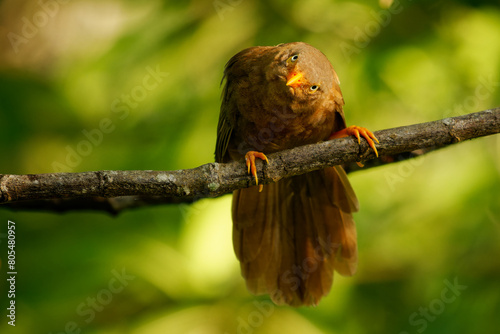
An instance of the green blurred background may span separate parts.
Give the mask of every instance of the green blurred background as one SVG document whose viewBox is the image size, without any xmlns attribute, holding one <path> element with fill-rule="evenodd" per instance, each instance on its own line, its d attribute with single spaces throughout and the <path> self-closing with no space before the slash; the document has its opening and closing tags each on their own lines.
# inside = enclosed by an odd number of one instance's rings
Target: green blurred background
<svg viewBox="0 0 500 334">
<path fill-rule="evenodd" d="M 146 169 L 171 170 L 195 167 L 213 160 L 223 64 L 234 54 L 245 47 L 296 41 L 308 42 L 326 53 L 338 72 L 345 99 L 346 122 L 377 130 L 439 119 L 500 106 L 500 9 L 497 1 L 326 1 L 241 0 L 191 1 L 25 1 L 0 0 L 0 173 L 16 174 L 73 171 Z M 14 212 L 0 207 L 1 308 L 0 333 L 198 333 L 497 333 L 500 323 L 500 135 L 457 144 L 411 161 L 351 173 L 350 178 L 360 200 L 361 210 L 356 216 L 359 239 L 359 271 L 352 279 L 337 276 L 330 295 L 314 308 L 271 307 L 268 298 L 248 294 L 231 246 L 230 196 L 199 201 L 193 205 L 171 205 L 130 210 L 115 217 L 99 212 L 75 212 L 63 214 L 40 212 Z M 7 219 L 17 223 L 17 327 L 7 326 L 6 265 Z M 85 146 L 86 134 L 94 134 L 94 144 Z M 68 158 L 71 149 L 82 154 Z"/>
</svg>

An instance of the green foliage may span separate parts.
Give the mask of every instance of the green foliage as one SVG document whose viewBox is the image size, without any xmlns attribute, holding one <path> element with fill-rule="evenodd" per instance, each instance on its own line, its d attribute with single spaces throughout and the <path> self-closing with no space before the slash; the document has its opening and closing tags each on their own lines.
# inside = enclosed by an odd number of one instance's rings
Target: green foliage
<svg viewBox="0 0 500 334">
<path fill-rule="evenodd" d="M 225 62 L 240 49 L 255 45 L 269 45 L 300 40 L 316 46 L 328 56 L 339 74 L 345 99 L 346 122 L 375 130 L 444 118 L 500 106 L 500 10 L 496 1 L 336 1 L 228 0 L 179 2 L 85 1 L 71 2 L 47 1 L 1 2 L 0 95 L 0 172 L 13 174 L 114 169 L 144 169 L 167 170 L 190 168 L 213 161 L 222 72 Z M 494 136 L 460 144 L 411 161 L 353 173 L 350 178 L 362 206 L 356 217 L 359 239 L 359 271 L 352 279 L 337 276 L 330 295 L 315 308 L 274 307 L 266 297 L 253 297 L 246 291 L 231 245 L 230 195 L 186 205 L 137 209 L 112 217 L 102 213 L 77 212 L 65 214 L 0 211 L 0 234 L 2 333 L 305 333 L 490 333 L 499 328 L 500 296 L 499 230 L 500 218 L 500 136 Z M 17 326 L 11 329 L 6 319 L 7 219 L 17 222 Z M 129 279 L 116 280 L 123 270 Z M 463 290 L 450 289 L 457 281 Z"/>
</svg>

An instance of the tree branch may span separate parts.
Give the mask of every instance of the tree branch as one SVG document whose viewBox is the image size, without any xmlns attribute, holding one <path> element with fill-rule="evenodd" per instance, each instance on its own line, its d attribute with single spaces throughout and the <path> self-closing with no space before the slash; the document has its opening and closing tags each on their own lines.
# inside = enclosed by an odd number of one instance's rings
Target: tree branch
<svg viewBox="0 0 500 334">
<path fill-rule="evenodd" d="M 218 163 L 210 163 L 191 169 L 172 171 L 103 171 L 76 173 L 59 173 L 18 175 L 0 174 L 0 201 L 15 209 L 50 209 L 56 211 L 66 211 L 57 208 L 62 203 L 72 203 L 73 209 L 91 208 L 116 213 L 126 208 L 147 204 L 170 203 L 188 203 L 201 198 L 219 196 L 254 184 L 254 179 L 247 174 L 244 164 L 239 161 L 222 164 Z M 381 142 L 377 146 L 380 156 L 375 165 L 413 157 L 435 149 L 473 138 L 500 133 L 500 107 L 490 110 L 419 124 L 378 131 L 374 133 Z M 352 166 L 354 162 L 375 159 L 374 153 L 363 139 L 360 146 L 354 138 L 349 137 L 298 147 L 268 155 L 269 165 L 257 162 L 259 182 L 264 183 L 275 182 L 281 179 L 336 165 Z"/>
</svg>

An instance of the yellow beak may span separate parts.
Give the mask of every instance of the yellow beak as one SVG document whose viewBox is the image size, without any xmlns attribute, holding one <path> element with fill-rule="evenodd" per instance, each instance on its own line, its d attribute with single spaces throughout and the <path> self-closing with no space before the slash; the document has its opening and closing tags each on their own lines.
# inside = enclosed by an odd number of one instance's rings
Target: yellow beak
<svg viewBox="0 0 500 334">
<path fill-rule="evenodd" d="M 303 77 L 302 73 L 298 72 L 293 72 L 287 77 L 287 81 L 285 85 L 294 87 L 299 85 L 301 84 L 301 80 Z"/>
</svg>

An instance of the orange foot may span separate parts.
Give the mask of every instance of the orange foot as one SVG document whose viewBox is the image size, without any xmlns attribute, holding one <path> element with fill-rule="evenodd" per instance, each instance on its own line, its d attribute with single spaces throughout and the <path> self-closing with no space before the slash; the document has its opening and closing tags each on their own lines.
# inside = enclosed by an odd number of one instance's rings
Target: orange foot
<svg viewBox="0 0 500 334">
<path fill-rule="evenodd" d="M 268 163 L 269 163 L 268 159 L 264 153 L 256 151 L 250 151 L 245 154 L 245 157 L 246 165 L 248 169 L 248 173 L 250 173 L 255 177 L 256 185 L 258 185 L 258 179 L 255 162 L 255 158 L 258 158 L 264 160 Z M 261 191 L 261 188 L 259 188 L 259 191 Z"/>
<path fill-rule="evenodd" d="M 360 143 L 360 135 L 365 138 L 369 145 L 374 151 L 378 158 L 378 152 L 375 146 L 373 139 L 378 143 L 380 142 L 378 140 L 372 132 L 367 129 L 363 127 L 353 125 L 334 133 L 330 135 L 329 139 L 341 138 L 354 135 L 358 139 L 358 143 Z"/>
</svg>

